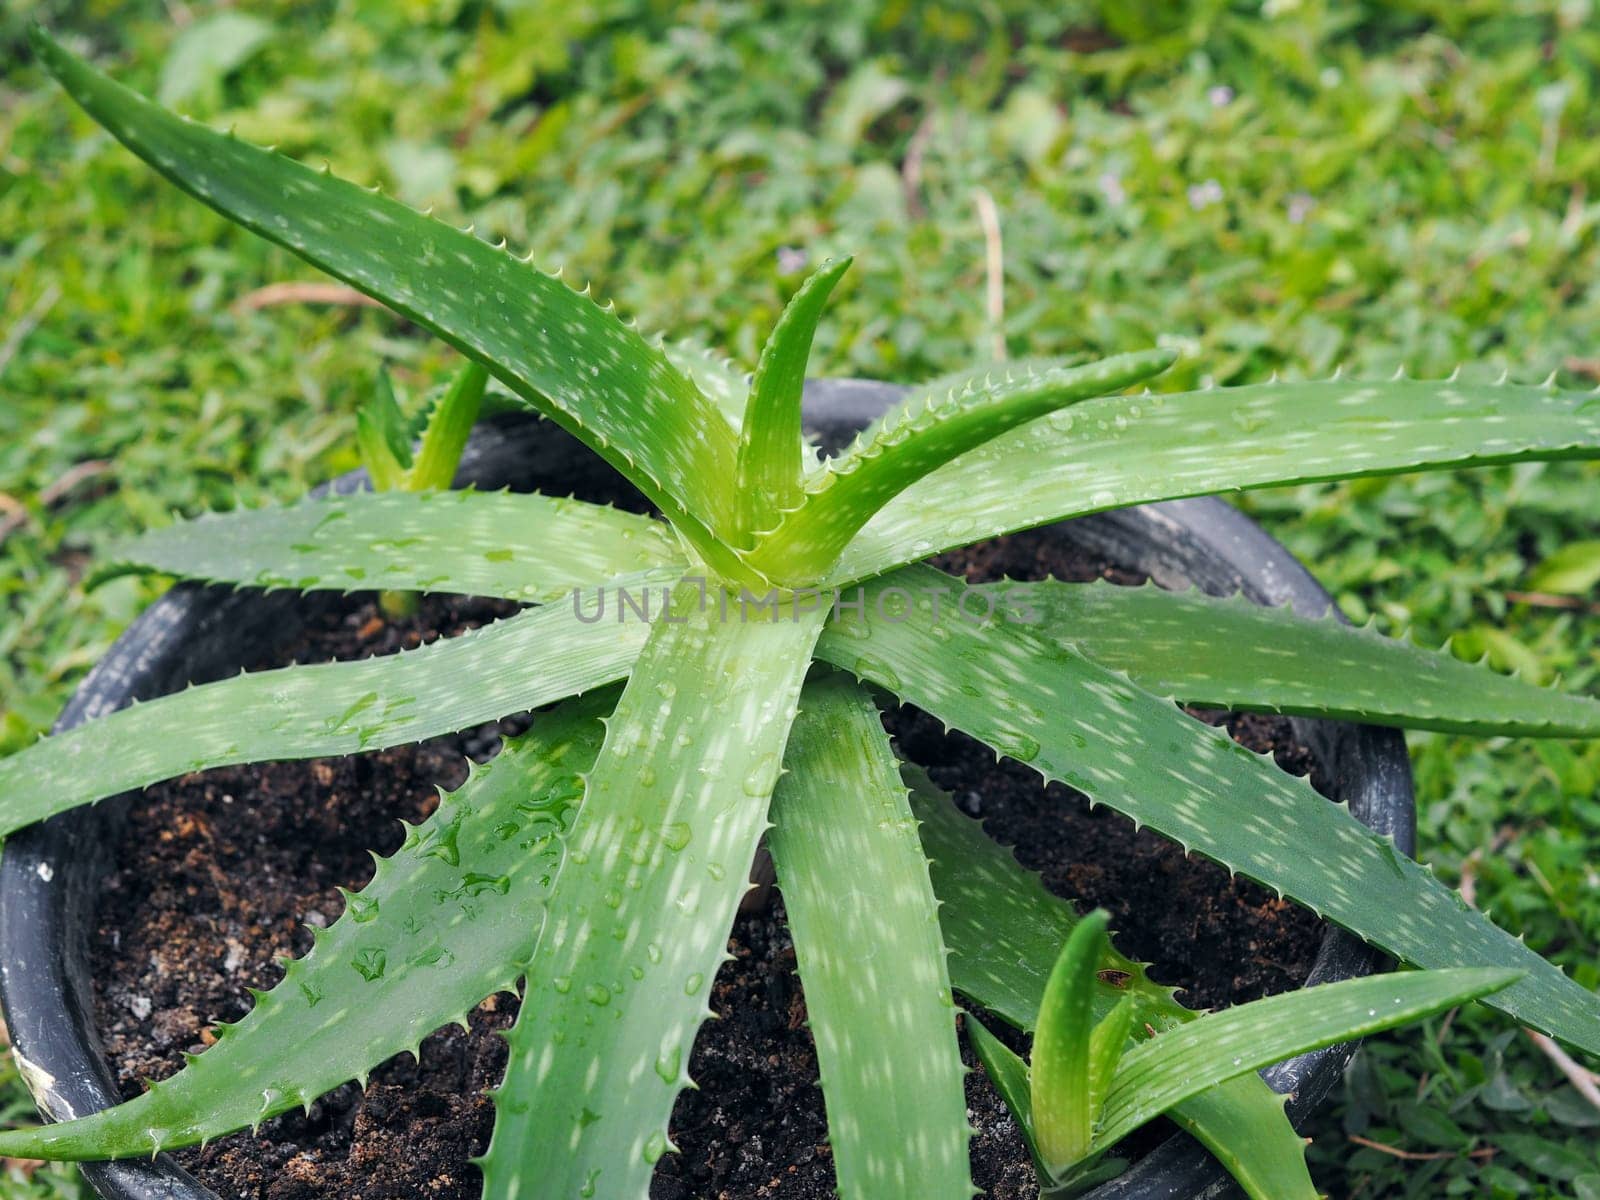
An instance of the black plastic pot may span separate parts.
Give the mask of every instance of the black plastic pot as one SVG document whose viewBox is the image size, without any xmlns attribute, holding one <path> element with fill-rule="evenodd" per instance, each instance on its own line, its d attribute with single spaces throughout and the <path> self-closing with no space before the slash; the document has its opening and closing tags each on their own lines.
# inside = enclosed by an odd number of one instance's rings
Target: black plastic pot
<svg viewBox="0 0 1600 1200">
<path fill-rule="evenodd" d="M 121 797 L 57 817 L 13 836 L 0 857 L 0 995 L 15 1052 L 43 1113 L 60 1120 L 107 1107 L 118 1099 L 112 1072 L 102 1056 L 94 1023 L 87 948 L 100 886 L 131 798 Z M 184 685 L 233 675 L 249 649 L 287 642 L 318 598 L 178 586 L 134 622 L 82 684 L 57 723 L 58 731 Z M 1240 591 L 1261 603 L 1288 603 L 1307 616 L 1324 612 L 1332 601 L 1305 569 L 1253 523 L 1219 500 L 1207 498 L 1158 504 L 1061 523 L 1052 532 L 1171 586 L 1196 585 L 1217 595 Z M 1414 842 L 1414 809 L 1408 759 L 1398 732 L 1339 723 L 1296 720 L 1296 731 L 1354 815 L 1410 852 Z M 456 482 L 484 487 L 568 488 L 605 466 L 571 437 L 542 422 L 523 420 L 488 426 L 474 435 Z M 1092 1196 L 1099 1200 L 1196 1200 L 1233 1194 L 1233 1186 L 1218 1164 L 1187 1135 L 1176 1135 Z M 84 1164 L 84 1173 L 105 1200 L 217 1200 L 214 1195 L 164 1155 L 152 1161 Z M 893 402 L 900 388 L 859 381 L 816 381 L 807 387 L 807 425 L 826 443 L 838 444 Z M 1302 1116 L 1320 1101 L 1341 1075 L 1354 1048 L 1342 1046 L 1291 1060 L 1266 1072 L 1272 1086 L 1291 1095 L 1290 1116 Z M 1309 982 L 1322 983 L 1366 974 L 1381 968 L 1384 958 L 1348 934 L 1328 929 Z M 366 483 L 358 473 L 329 485 L 336 492 L 356 491 Z"/>
</svg>

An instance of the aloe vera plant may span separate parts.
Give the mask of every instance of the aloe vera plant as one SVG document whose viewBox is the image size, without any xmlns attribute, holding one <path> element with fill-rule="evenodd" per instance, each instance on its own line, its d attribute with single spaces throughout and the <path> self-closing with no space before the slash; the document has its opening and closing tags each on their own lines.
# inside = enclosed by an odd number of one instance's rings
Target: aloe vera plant
<svg viewBox="0 0 1600 1200">
<path fill-rule="evenodd" d="M 1109 918 L 1097 910 L 1075 926 L 1049 975 L 1030 1064 L 1026 1064 L 974 1019 L 974 1049 L 1023 1129 L 1041 1176 L 1042 1196 L 1073 1196 L 1101 1178 L 1096 1160 L 1136 1127 L 1225 1083 L 1290 1056 L 1379 1032 L 1490 994 L 1517 980 L 1518 972 L 1477 968 L 1380 975 L 1274 996 L 1191 1020 L 1175 1019 L 1131 989 L 1097 1020 L 1093 1000 Z M 1292 1183 L 1268 1192 L 1224 1155 L 1247 1190 L 1284 1199 L 1305 1193 Z M 1245 1155 L 1263 1157 L 1243 1139 L 1267 1133 L 1271 1127 L 1263 1122 L 1236 1130 Z M 1139 1024 L 1148 1036 L 1135 1040 Z"/>
<path fill-rule="evenodd" d="M 1307 1195 L 1309 1176 L 1280 1102 L 1249 1067 L 1182 1089 L 1162 1083 L 1167 1048 L 1204 1026 L 1111 946 L 1098 922 L 1079 923 L 916 774 L 904 774 L 874 709 L 878 694 L 907 702 L 1349 929 L 1409 964 L 1450 973 L 1376 981 L 1407 1015 L 1471 996 L 1583 1050 L 1600 1053 L 1600 1002 L 1335 804 L 1177 709 L 1172 700 L 1522 736 L 1600 734 L 1600 702 L 1533 688 L 1367 633 L 1203 597 L 1048 585 L 1035 624 L 1008 614 L 1005 597 L 918 564 L 935 550 L 1108 507 L 1219 490 L 1530 458 L 1600 457 L 1600 397 L 1541 386 L 1343 379 L 1164 395 L 1127 393 L 1173 360 L 1157 349 L 1086 365 L 1036 361 L 966 372 L 918 389 L 835 458 L 820 462 L 800 437 L 799 396 L 812 334 L 844 261 L 803 285 L 768 340 L 750 383 L 713 356 L 651 340 L 555 276 L 394 201 L 162 111 L 35 33 L 35 52 L 75 100 L 136 154 L 201 201 L 404 314 L 608 461 L 653 503 L 661 520 L 541 495 L 390 490 L 197 519 L 117 547 L 114 564 L 249 587 L 463 593 L 508 598 L 532 606 L 484 629 L 387 659 L 256 672 L 121 710 L 0 761 L 0 832 L 188 771 L 235 763 L 361 753 L 540 708 L 531 730 L 444 800 L 270 993 L 182 1071 L 125 1105 L 58 1124 L 0 1134 L 3 1156 L 105 1160 L 204 1142 L 313 1101 L 520 981 L 522 1002 L 482 1175 L 488 1197 L 644 1197 L 654 1162 L 672 1150 L 667 1123 L 752 858 L 766 834 L 787 899 L 818 1050 L 840 1192 L 848 1197 L 966 1200 L 971 1190 L 954 995 L 1022 1029 L 1036 1029 L 1063 942 L 1125 982 L 1074 979 L 1067 1062 L 1091 1065 L 1061 1158 L 1097 1156 L 1115 1133 L 1167 1106 L 1258 1196 Z M 1135 1030 L 1126 994 L 1168 1032 L 1128 1049 L 1111 1034 Z M 1319 1038 L 1374 1029 L 1339 1012 Z M 1218 653 L 1218 629 L 1256 652 Z M 1116 1022 L 1095 1041 L 1084 1010 Z M 1016 1095 L 1014 1065 L 996 1075 Z"/>
</svg>

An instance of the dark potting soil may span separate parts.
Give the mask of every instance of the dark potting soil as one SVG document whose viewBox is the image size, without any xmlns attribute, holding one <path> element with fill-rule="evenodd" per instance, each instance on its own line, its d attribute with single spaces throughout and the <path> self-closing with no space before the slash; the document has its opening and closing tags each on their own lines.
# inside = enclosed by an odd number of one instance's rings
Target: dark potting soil
<svg viewBox="0 0 1600 1200">
<path fill-rule="evenodd" d="M 343 909 L 337 887 L 360 888 L 371 876 L 370 850 L 392 854 L 402 839 L 397 818 L 418 821 L 436 805 L 435 787 L 460 784 L 466 754 L 481 759 L 524 723 L 512 720 L 457 736 L 355 758 L 220 769 L 155 786 L 135 806 L 102 897 L 92 953 L 99 1029 L 126 1096 L 181 1068 L 183 1052 L 204 1050 L 214 1021 L 239 1019 L 250 1007 L 245 987 L 270 988 L 281 975 L 276 958 L 309 950 L 309 925 L 331 924 Z M 1320 929 L 1308 915 L 1147 833 L 1059 784 L 1041 788 L 1036 775 L 907 708 L 885 717 L 900 747 L 1061 895 L 1111 910 L 1121 950 L 1152 963 L 1155 978 L 1185 987 L 1189 1004 L 1212 1008 L 1294 986 L 1309 972 Z M 474 1010 L 467 1030 L 450 1027 L 425 1041 L 419 1063 L 404 1055 L 375 1070 L 365 1094 L 349 1083 L 313 1106 L 175 1157 L 212 1189 L 229 1200 L 468 1200 L 481 1194 L 481 1176 L 467 1160 L 485 1149 L 493 1108 L 482 1092 L 500 1078 L 515 999 L 499 995 Z M 833 1174 L 814 1050 L 780 898 L 765 911 L 739 917 L 711 1001 L 719 1018 L 701 1029 L 690 1063 L 700 1088 L 682 1093 L 670 1124 L 681 1153 L 661 1160 L 652 1189 L 654 1200 L 832 1200 Z M 385 653 L 471 627 L 511 611 L 507 604 L 428 598 L 417 618 L 398 626 L 382 619 L 369 598 L 317 616 L 288 653 L 250 666 Z M 1037 1188 L 1019 1132 L 980 1071 L 967 1079 L 975 1181 L 996 1200 L 1034 1200 Z M 1063 554 L 1040 535 L 1020 535 L 946 557 L 940 565 L 971 577 L 1138 580 L 1092 559 Z M 1283 719 L 1229 718 L 1235 737 L 1302 774 L 1311 760 Z"/>
</svg>

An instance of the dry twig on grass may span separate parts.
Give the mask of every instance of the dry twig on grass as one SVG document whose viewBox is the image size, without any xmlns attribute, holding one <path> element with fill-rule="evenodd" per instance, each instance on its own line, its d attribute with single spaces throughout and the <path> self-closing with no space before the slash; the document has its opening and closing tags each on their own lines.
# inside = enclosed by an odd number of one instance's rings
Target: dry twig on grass
<svg viewBox="0 0 1600 1200">
<path fill-rule="evenodd" d="M 1007 358 L 1004 333 L 1003 246 L 998 209 L 990 193 L 984 187 L 976 187 L 973 194 L 985 243 L 986 314 L 991 330 L 993 359 L 998 363 Z"/>
<path fill-rule="evenodd" d="M 234 312 L 256 311 L 268 307 L 302 303 L 359 307 L 384 307 L 380 302 L 355 289 L 342 284 L 316 281 L 288 281 L 268 285 L 250 292 L 236 300 L 231 307 Z"/>
<path fill-rule="evenodd" d="M 12 1171 L 20 1172 L 26 1179 L 45 1164 L 40 1160 L 26 1159 L 0 1158 L 0 1173 Z M 0 1056 L 10 1055 L 10 1046 L 9 1035 L 3 1020 L 0 1018 Z"/>
<path fill-rule="evenodd" d="M 1423 1152 L 1409 1151 L 1357 1135 L 1348 1135 L 1348 1140 L 1357 1145 L 1375 1150 L 1401 1160 L 1411 1162 L 1428 1162 L 1463 1157 L 1480 1160 L 1492 1157 L 1496 1151 L 1491 1146 L 1464 1152 L 1446 1151 Z"/>
</svg>

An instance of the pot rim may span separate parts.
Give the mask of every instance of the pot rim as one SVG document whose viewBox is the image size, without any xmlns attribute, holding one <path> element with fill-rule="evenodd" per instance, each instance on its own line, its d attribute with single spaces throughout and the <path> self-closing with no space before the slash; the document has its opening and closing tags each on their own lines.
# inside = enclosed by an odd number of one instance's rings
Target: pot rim
<svg viewBox="0 0 1600 1200">
<path fill-rule="evenodd" d="M 119 1101 L 114 1075 L 99 1047 L 87 953 L 99 886 L 131 795 L 58 815 L 12 835 L 0 856 L 0 997 L 19 1067 L 42 1112 L 54 1120 L 95 1111 Z M 1048 526 L 1049 531 L 1144 571 L 1164 587 L 1194 585 L 1216 595 L 1240 590 L 1258 603 L 1291 604 L 1304 616 L 1324 615 L 1334 603 L 1305 567 L 1255 523 L 1216 497 L 1199 497 L 1109 512 Z M 180 583 L 129 625 L 79 687 L 53 728 L 56 732 L 190 682 L 232 673 L 229 663 L 194 663 L 193 648 L 211 639 L 242 645 L 292 629 L 297 593 L 263 594 Z M 1399 730 L 1292 718 L 1293 725 L 1354 815 L 1410 855 L 1414 849 L 1415 813 L 1408 755 Z M 1113 1180 L 1090 1192 L 1087 1200 L 1198 1200 L 1230 1194 L 1234 1185 L 1220 1164 L 1189 1135 L 1178 1132 Z M 488 488 L 527 479 L 531 453 L 585 453 L 579 444 L 544 421 L 523 419 L 489 423 L 474 432 L 456 481 Z M 808 432 L 835 446 L 883 412 L 906 389 L 870 380 L 808 380 L 805 413 Z M 219 1200 L 166 1154 L 151 1159 L 80 1164 L 85 1176 L 104 1200 Z M 1263 1073 L 1275 1089 L 1289 1095 L 1288 1112 L 1297 1122 L 1316 1106 L 1342 1075 L 1356 1046 L 1348 1043 L 1291 1059 Z M 1328 926 L 1306 986 L 1374 973 L 1387 963 L 1385 955 L 1343 930 Z M 353 472 L 318 489 L 343 495 L 366 487 L 364 472 Z"/>
</svg>

